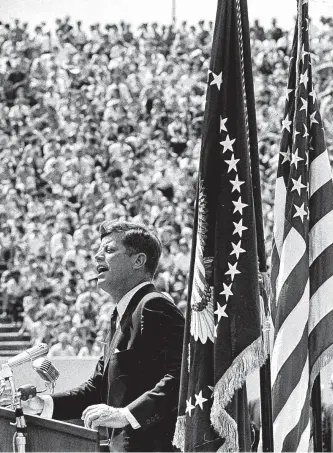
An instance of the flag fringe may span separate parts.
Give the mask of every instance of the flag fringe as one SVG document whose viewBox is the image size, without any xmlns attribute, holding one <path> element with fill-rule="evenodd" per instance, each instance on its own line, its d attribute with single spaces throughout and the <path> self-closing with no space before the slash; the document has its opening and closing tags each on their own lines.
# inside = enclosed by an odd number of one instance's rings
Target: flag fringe
<svg viewBox="0 0 333 453">
<path fill-rule="evenodd" d="M 333 360 L 333 345 L 330 345 L 314 364 L 311 371 L 310 376 L 310 391 L 312 390 L 313 384 L 316 378 L 320 372 L 322 368 L 323 368 L 328 365 L 331 360 Z"/>
<path fill-rule="evenodd" d="M 185 435 L 186 419 L 186 415 L 181 415 L 183 416 L 178 416 L 174 435 L 172 443 L 174 446 L 184 452 L 185 450 Z"/>
<path fill-rule="evenodd" d="M 213 396 L 214 399 L 211 411 L 211 421 L 214 428 L 221 438 L 225 438 L 225 442 L 219 451 L 231 452 L 235 451 L 239 451 L 237 424 L 227 413 L 225 409 L 227 405 L 231 400 L 236 390 L 241 388 L 245 381 L 248 375 L 264 364 L 266 357 L 266 353 L 262 337 L 259 337 L 240 354 L 233 362 L 226 372 L 215 386 Z"/>
</svg>

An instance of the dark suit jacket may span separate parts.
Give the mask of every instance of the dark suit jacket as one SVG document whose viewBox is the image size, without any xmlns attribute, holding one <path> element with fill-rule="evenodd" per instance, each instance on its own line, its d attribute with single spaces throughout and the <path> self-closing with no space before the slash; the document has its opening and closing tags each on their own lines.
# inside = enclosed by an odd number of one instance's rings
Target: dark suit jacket
<svg viewBox="0 0 333 453">
<path fill-rule="evenodd" d="M 104 357 L 100 358 L 92 377 L 78 388 L 62 393 L 54 394 L 54 411 L 53 418 L 61 420 L 79 418 L 86 407 L 95 404 L 103 403 L 116 407 L 127 407 L 142 427 L 136 430 L 128 426 L 122 434 L 127 438 L 126 451 L 172 451 L 172 439 L 176 422 L 180 377 L 184 321 L 183 315 L 173 303 L 162 296 L 151 299 L 142 306 L 140 302 L 146 294 L 156 291 L 153 284 L 142 287 L 133 297 L 126 309 L 116 333 L 111 343 L 107 345 Z M 121 430 L 115 430 L 116 437 Z"/>
</svg>

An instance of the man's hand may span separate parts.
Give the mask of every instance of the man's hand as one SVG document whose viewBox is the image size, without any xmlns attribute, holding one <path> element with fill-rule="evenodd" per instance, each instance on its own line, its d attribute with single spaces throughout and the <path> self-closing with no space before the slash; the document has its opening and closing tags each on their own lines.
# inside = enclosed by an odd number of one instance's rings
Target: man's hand
<svg viewBox="0 0 333 453">
<path fill-rule="evenodd" d="M 26 401 L 21 401 L 21 403 L 24 414 L 31 415 L 39 415 L 43 411 L 44 405 L 45 404 L 43 399 L 38 396 L 36 396 Z"/>
<path fill-rule="evenodd" d="M 111 428 L 122 428 L 128 425 L 128 421 L 126 417 L 122 412 L 120 408 L 116 408 L 103 404 L 98 404 L 87 407 L 82 414 L 82 419 L 86 428 L 96 429 L 100 426 Z"/>
</svg>

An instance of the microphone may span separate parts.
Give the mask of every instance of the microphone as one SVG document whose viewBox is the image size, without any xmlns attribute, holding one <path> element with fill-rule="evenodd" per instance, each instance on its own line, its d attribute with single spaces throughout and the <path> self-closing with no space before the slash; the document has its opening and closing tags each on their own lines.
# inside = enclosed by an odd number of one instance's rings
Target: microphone
<svg viewBox="0 0 333 453">
<path fill-rule="evenodd" d="M 56 383 L 55 382 L 58 378 L 60 374 L 57 368 L 53 365 L 51 361 L 46 358 L 41 357 L 35 360 L 34 359 L 33 365 L 32 363 L 33 368 L 42 379 L 46 382 L 52 384 Z"/>
<path fill-rule="evenodd" d="M 12 358 L 8 360 L 7 364 L 11 369 L 30 361 L 34 360 L 38 358 L 47 354 L 49 350 L 48 346 L 44 343 L 42 343 L 37 346 L 32 347 L 20 353 Z"/>
</svg>

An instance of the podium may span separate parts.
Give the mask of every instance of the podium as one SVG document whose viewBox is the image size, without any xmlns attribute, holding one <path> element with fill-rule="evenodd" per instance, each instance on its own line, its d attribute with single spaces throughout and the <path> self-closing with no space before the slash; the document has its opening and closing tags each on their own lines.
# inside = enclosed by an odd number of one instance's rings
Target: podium
<svg viewBox="0 0 333 453">
<path fill-rule="evenodd" d="M 95 452 L 100 451 L 99 435 L 98 431 L 87 429 L 83 427 L 56 420 L 45 419 L 37 416 L 25 415 L 27 427 L 26 448 L 26 452 Z M 15 423 L 15 412 L 9 409 L 0 407 L 0 452 L 13 452 L 13 437 L 17 428 L 9 423 Z"/>
</svg>

